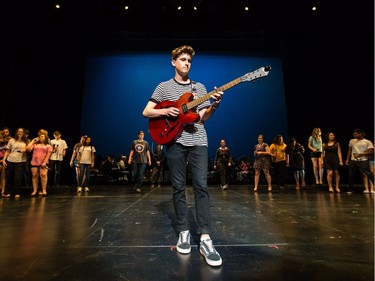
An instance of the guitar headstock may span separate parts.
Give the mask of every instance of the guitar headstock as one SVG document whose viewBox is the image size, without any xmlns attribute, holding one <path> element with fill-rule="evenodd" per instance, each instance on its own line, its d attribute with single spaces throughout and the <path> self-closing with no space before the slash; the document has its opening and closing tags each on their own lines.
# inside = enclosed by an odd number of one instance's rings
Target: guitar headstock
<svg viewBox="0 0 375 281">
<path fill-rule="evenodd" d="M 258 69 L 246 74 L 240 78 L 243 81 L 241 82 L 250 81 L 254 81 L 260 78 L 266 77 L 271 69 L 271 67 L 269 66 L 265 66 Z"/>
</svg>

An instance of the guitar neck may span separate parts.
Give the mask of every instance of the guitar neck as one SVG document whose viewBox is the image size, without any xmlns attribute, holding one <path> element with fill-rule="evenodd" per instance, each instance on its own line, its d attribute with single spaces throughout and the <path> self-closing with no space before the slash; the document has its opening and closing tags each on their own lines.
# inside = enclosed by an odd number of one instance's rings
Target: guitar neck
<svg viewBox="0 0 375 281">
<path fill-rule="evenodd" d="M 239 77 L 218 88 L 217 89 L 210 92 L 186 104 L 188 110 L 189 110 L 197 106 L 210 99 L 212 95 L 218 91 L 224 91 L 233 87 L 237 85 L 242 82 L 242 81 L 241 77 Z"/>
</svg>

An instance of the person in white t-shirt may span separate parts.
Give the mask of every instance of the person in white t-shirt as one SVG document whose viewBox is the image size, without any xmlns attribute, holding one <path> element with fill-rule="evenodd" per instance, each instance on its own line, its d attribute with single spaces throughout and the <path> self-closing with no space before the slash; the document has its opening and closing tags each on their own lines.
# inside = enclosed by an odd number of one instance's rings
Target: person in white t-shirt
<svg viewBox="0 0 375 281">
<path fill-rule="evenodd" d="M 79 185 L 79 181 L 80 175 L 78 161 L 79 150 L 82 145 L 87 137 L 87 135 L 82 135 L 79 142 L 74 145 L 73 151 L 70 162 L 70 167 L 72 167 L 74 166 L 76 174 L 76 177 L 77 185 Z"/>
<path fill-rule="evenodd" d="M 25 134 L 23 128 L 18 128 L 14 137 L 9 140 L 7 145 L 5 154 L 3 159 L 3 163 L 5 170 L 5 179 L 6 177 L 5 185 L 5 189 L 3 197 L 7 197 L 14 196 L 15 198 L 19 198 L 23 179 L 26 161 L 26 148 L 28 141 Z"/>
<path fill-rule="evenodd" d="M 83 142 L 83 144 L 79 149 L 78 158 L 78 162 L 80 173 L 79 182 L 77 190 L 77 194 L 78 193 L 82 192 L 82 187 L 85 186 L 84 189 L 85 193 L 90 191 L 89 186 L 90 172 L 93 167 L 94 167 L 95 153 L 96 152 L 95 148 L 92 144 L 91 139 L 90 137 L 86 137 Z"/>
<path fill-rule="evenodd" d="M 373 155 L 374 151 L 374 147 L 372 142 L 364 138 L 366 134 L 360 129 L 354 129 L 353 132 L 353 136 L 354 138 L 349 141 L 349 148 L 345 164 L 349 166 L 348 171 L 349 186 L 347 192 L 347 193 L 351 194 L 353 189 L 354 183 L 354 179 L 356 170 L 360 171 L 362 176 L 365 188 L 364 193 L 370 193 L 368 185 L 368 180 L 370 180 L 373 184 L 374 176 L 370 168 L 369 161 L 369 156 Z"/>
<path fill-rule="evenodd" d="M 48 177 L 50 182 L 49 185 L 51 186 L 58 187 L 60 183 L 62 165 L 63 161 L 64 156 L 65 158 L 67 148 L 68 148 L 67 144 L 65 140 L 61 139 L 61 134 L 59 131 L 55 131 L 53 135 L 56 138 L 51 140 L 52 152 L 51 156 L 49 160 L 49 166 L 50 170 L 49 173 L 49 177 Z"/>
</svg>

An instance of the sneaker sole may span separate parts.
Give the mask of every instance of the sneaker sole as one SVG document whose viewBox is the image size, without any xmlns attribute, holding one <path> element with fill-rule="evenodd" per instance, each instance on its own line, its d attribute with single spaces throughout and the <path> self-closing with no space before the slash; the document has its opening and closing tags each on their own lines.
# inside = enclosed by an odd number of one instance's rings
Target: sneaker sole
<svg viewBox="0 0 375 281">
<path fill-rule="evenodd" d="M 221 257 L 220 260 L 216 261 L 209 260 L 205 255 L 204 252 L 200 249 L 201 256 L 202 255 L 205 259 L 207 264 L 211 266 L 220 266 L 222 265 L 222 261 Z"/>
<path fill-rule="evenodd" d="M 191 251 L 191 247 L 188 249 L 183 249 L 179 248 L 176 246 L 177 251 L 182 254 L 189 254 Z"/>
</svg>

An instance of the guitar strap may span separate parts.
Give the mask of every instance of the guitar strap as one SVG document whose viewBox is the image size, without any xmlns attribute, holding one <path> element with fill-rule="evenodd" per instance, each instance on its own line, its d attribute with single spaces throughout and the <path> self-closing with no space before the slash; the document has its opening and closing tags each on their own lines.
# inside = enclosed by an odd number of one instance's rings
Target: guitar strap
<svg viewBox="0 0 375 281">
<path fill-rule="evenodd" d="M 192 92 L 196 92 L 196 82 L 191 80 L 191 90 Z"/>
</svg>

